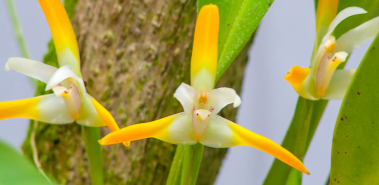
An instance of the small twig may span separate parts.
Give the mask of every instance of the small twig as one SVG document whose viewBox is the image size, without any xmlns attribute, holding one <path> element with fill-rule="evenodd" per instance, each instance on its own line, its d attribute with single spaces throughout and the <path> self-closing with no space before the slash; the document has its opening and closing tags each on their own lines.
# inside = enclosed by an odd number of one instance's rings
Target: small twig
<svg viewBox="0 0 379 185">
<path fill-rule="evenodd" d="M 44 172 L 42 168 L 42 166 L 39 160 L 38 155 L 38 151 L 36 145 L 35 139 L 35 135 L 38 125 L 38 121 L 34 121 L 36 120 L 32 121 L 34 122 L 34 126 L 33 131 L 32 131 L 30 140 L 33 153 L 33 158 L 34 162 L 39 170 L 41 174 L 43 174 L 46 179 L 50 182 L 51 182 L 50 180 Z"/>
</svg>

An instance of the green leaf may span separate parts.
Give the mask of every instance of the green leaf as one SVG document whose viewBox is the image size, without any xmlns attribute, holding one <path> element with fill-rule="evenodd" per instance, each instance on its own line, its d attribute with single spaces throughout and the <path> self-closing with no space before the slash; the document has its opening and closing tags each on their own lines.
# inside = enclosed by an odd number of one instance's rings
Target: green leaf
<svg viewBox="0 0 379 185">
<path fill-rule="evenodd" d="M 38 170 L 35 166 L 31 164 L 28 160 L 19 153 L 9 146 L 1 142 L 0 143 L 0 184 L 9 185 L 29 184 L 48 185 L 53 184 L 48 181 Z"/>
<path fill-rule="evenodd" d="M 299 97 L 296 107 L 294 115 L 286 135 L 282 143 L 282 146 L 287 149 L 301 160 L 303 159 L 313 138 L 313 136 L 325 109 L 328 101 L 324 100 L 315 101 L 309 100 Z M 334 35 L 338 36 L 379 14 L 374 10 L 379 4 L 379 0 L 363 0 L 359 1 L 351 0 L 340 1 L 338 9 L 340 11 L 347 7 L 354 6 L 358 6 L 364 8 L 368 13 L 364 15 L 359 15 L 346 19 L 349 21 L 343 21 L 337 28 Z M 268 174 L 265 179 L 264 184 L 268 185 L 273 184 L 284 184 L 288 179 L 292 168 L 289 166 L 276 159 L 275 159 Z M 341 70 L 344 66 L 344 64 L 337 67 Z"/>
<path fill-rule="evenodd" d="M 218 80 L 239 53 L 250 38 L 265 14 L 273 2 L 275 0 L 198 0 L 198 11 L 204 5 L 211 4 L 215 4 L 219 7 L 220 19 L 219 37 L 218 50 L 218 62 L 216 76 L 216 82 Z"/>
<path fill-rule="evenodd" d="M 358 68 L 342 104 L 337 120 L 333 138 L 332 149 L 331 175 L 330 180 L 331 184 L 379 184 L 379 157 L 379 133 L 379 87 L 379 53 L 377 50 L 379 47 L 379 38 L 378 35 L 370 47 Z"/>
<path fill-rule="evenodd" d="M 307 100 L 303 98 L 299 97 L 294 115 L 289 128 L 285 137 L 283 141 L 282 146 L 288 150 L 296 156 L 301 160 L 303 160 L 312 138 L 320 120 L 323 112 L 328 102 L 324 100 L 315 101 Z M 280 185 L 285 183 L 290 184 L 288 181 L 292 168 L 286 164 L 276 159 L 275 159 L 273 164 L 264 182 L 267 185 L 276 184 Z M 301 182 L 301 181 L 296 180 L 296 182 Z M 291 183 L 296 184 L 298 183 Z M 300 177 L 301 180 L 301 174 Z"/>
<path fill-rule="evenodd" d="M 334 34 L 337 38 L 347 31 L 379 15 L 379 12 L 377 12 L 377 9 L 379 5 L 379 0 L 358 0 L 360 1 L 354 0 L 339 0 L 338 12 L 348 7 L 350 7 L 354 6 L 359 7 L 365 9 L 368 13 L 364 14 L 356 15 L 353 16 L 348 18 L 339 24 L 335 31 L 334 30 Z"/>
</svg>

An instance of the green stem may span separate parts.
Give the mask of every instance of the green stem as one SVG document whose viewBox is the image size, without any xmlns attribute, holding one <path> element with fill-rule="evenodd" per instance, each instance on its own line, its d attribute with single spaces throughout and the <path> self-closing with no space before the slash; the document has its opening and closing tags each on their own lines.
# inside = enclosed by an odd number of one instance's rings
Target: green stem
<svg viewBox="0 0 379 185">
<path fill-rule="evenodd" d="M 183 167 L 181 177 L 181 185 L 195 185 L 197 180 L 198 175 L 201 164 L 202 158 L 203 157 L 204 145 L 203 145 L 199 143 L 195 145 L 189 145 L 185 146 L 184 150 Z"/>
<path fill-rule="evenodd" d="M 30 58 L 30 57 L 26 44 L 23 33 L 22 29 L 19 22 L 13 1 L 14 0 L 6 0 L 7 7 L 10 17 L 17 40 L 19 48 L 21 52 L 21 55 L 25 58 Z M 37 80 L 33 78 L 30 78 L 31 81 L 34 87 L 38 86 L 37 85 Z"/>
<path fill-rule="evenodd" d="M 202 159 L 204 150 L 204 145 L 199 143 L 195 145 L 178 145 L 171 167 L 168 179 L 166 185 L 196 185 L 197 178 L 201 164 Z"/>
<path fill-rule="evenodd" d="M 100 133 L 99 128 L 95 127 L 88 127 L 82 126 L 82 134 L 83 140 L 85 144 L 85 147 L 88 158 L 90 171 L 91 184 L 94 185 L 103 185 L 104 183 L 103 176 L 102 155 L 101 147 L 98 141 L 100 138 Z"/>
<path fill-rule="evenodd" d="M 178 145 L 176 151 L 170 170 L 166 185 L 175 185 L 180 184 L 182 169 L 184 154 L 184 150 L 185 146 L 183 145 Z"/>
<path fill-rule="evenodd" d="M 6 0 L 6 2 L 9 13 L 11 20 L 16 36 L 21 52 L 22 56 L 26 58 L 29 58 L 29 54 L 24 38 L 21 26 L 20 26 L 19 22 L 15 8 L 13 1 L 14 0 Z"/>
</svg>

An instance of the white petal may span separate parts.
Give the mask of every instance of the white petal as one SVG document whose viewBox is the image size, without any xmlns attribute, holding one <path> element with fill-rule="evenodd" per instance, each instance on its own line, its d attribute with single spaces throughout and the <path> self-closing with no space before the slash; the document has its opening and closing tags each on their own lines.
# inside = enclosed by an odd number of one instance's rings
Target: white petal
<svg viewBox="0 0 379 185">
<path fill-rule="evenodd" d="M 67 91 L 67 88 L 63 86 L 60 85 L 56 85 L 58 86 L 53 87 L 53 91 L 54 93 L 57 97 L 61 97 L 64 92 Z"/>
<path fill-rule="evenodd" d="M 5 70 L 8 71 L 11 69 L 28 76 L 39 80 L 45 83 L 47 83 L 51 77 L 57 70 L 58 69 L 54 67 L 37 61 L 24 58 L 14 57 L 10 57 L 12 58 L 9 58 L 5 66 Z"/>
<path fill-rule="evenodd" d="M 195 89 L 189 85 L 182 83 L 176 90 L 174 94 L 174 97 L 182 104 L 184 111 L 185 112 L 190 115 L 192 114 L 192 109 L 194 104 L 194 100 L 196 93 Z"/>
<path fill-rule="evenodd" d="M 376 36 L 378 34 L 379 30 L 379 17 L 370 20 L 351 30 L 350 30 L 337 39 L 336 47 L 335 52 L 342 51 L 349 53 L 356 49 L 371 38 Z"/>
<path fill-rule="evenodd" d="M 78 119 L 75 121 L 79 124 L 86 126 L 97 127 L 101 127 L 106 125 L 105 123 L 99 115 L 96 110 L 92 103 L 91 99 L 92 97 L 88 94 L 86 92 L 85 96 L 82 96 L 81 100 L 80 115 Z"/>
<path fill-rule="evenodd" d="M 229 104 L 233 103 L 233 107 L 235 108 L 238 107 L 241 103 L 241 99 L 234 89 L 230 88 L 218 88 L 209 92 L 208 97 L 208 103 L 213 109 L 212 114 L 216 114 L 223 108 Z"/>
<path fill-rule="evenodd" d="M 346 92 L 354 75 L 356 70 L 337 70 L 335 71 L 325 95 L 323 98 L 324 99 L 343 99 Z"/>
<path fill-rule="evenodd" d="M 346 8 L 340 12 L 338 14 L 329 26 L 328 30 L 324 37 L 323 38 L 321 43 L 325 43 L 331 34 L 340 22 L 341 22 L 345 19 L 349 17 L 354 15 L 367 13 L 364 9 L 357 7 L 349 7 L 347 8 Z"/>
<path fill-rule="evenodd" d="M 156 138 L 173 144 L 196 144 L 197 142 L 194 138 L 192 125 L 192 121 L 191 116 L 184 112 L 176 114 L 172 116 L 174 117 L 174 118 L 172 122 L 167 129 L 167 135 L 165 136 L 161 133 L 159 137 Z"/>
<path fill-rule="evenodd" d="M 236 146 L 234 140 L 233 136 L 235 135 L 231 129 L 229 125 L 234 123 L 217 115 L 216 115 L 211 116 L 211 117 L 202 139 L 200 143 L 207 146 L 217 148 L 222 148 Z"/>
<path fill-rule="evenodd" d="M 72 123 L 74 120 L 71 116 L 67 108 L 63 99 L 63 98 L 55 96 L 54 94 L 50 94 L 48 95 L 40 96 L 39 95 L 40 99 L 36 107 L 36 109 L 38 112 L 38 118 L 37 120 L 49 123 L 64 124 L 68 123 Z"/>
<path fill-rule="evenodd" d="M 59 124 L 64 124 L 71 123 L 74 121 L 71 116 L 67 109 L 63 100 L 61 97 L 56 97 L 53 93 L 48 95 L 44 95 L 26 99 L 10 101 L 6 102 L 0 102 L 0 120 L 6 119 L 17 118 L 25 118 L 44 122 L 48 123 Z"/>
<path fill-rule="evenodd" d="M 170 116 L 157 120 L 151 122 L 134 124 L 113 132 L 109 134 L 99 141 L 101 145 L 108 145 L 120 143 L 122 142 L 127 143 L 134 141 L 153 137 L 169 143 L 176 144 L 193 144 L 197 143 L 193 136 L 190 116 L 183 112 L 181 113 Z"/>
<path fill-rule="evenodd" d="M 199 141 L 201 140 L 204 134 L 208 124 L 211 113 L 209 110 L 200 109 L 198 110 L 194 110 L 192 116 L 192 122 L 193 134 L 196 140 Z"/>
<path fill-rule="evenodd" d="M 317 93 L 318 97 L 322 98 L 325 94 L 327 89 L 330 84 L 332 78 L 336 69 L 340 63 L 345 62 L 346 58 L 349 55 L 345 52 L 336 52 L 332 58 L 328 58 L 328 54 L 324 55 L 327 57 L 323 57 L 319 64 L 316 74 L 316 78 L 315 80 L 317 89 Z"/>
<path fill-rule="evenodd" d="M 63 98 L 67 108 L 71 115 L 73 119 L 78 119 L 80 114 L 81 104 L 81 96 L 77 86 L 76 87 L 75 83 L 72 83 L 69 89 L 63 90 L 63 92 L 61 86 L 56 86 L 53 88 L 56 95 L 58 94 L 56 91 L 62 92 L 58 95 L 61 96 Z M 55 89 L 60 88 L 57 90 Z"/>
<path fill-rule="evenodd" d="M 253 147 L 269 154 L 304 173 L 309 174 L 309 173 L 300 160 L 296 158 L 293 154 L 281 146 L 277 144 L 271 140 L 263 136 L 259 135 L 244 128 L 232 122 L 221 117 L 216 115 L 211 118 L 204 136 L 200 143 L 210 147 L 221 148 L 237 146 L 245 145 Z"/>
<path fill-rule="evenodd" d="M 85 88 L 83 80 L 76 75 L 72 69 L 72 67 L 67 65 L 59 68 L 52 76 L 48 82 L 46 86 L 46 90 L 49 90 L 56 86 L 63 81 L 69 78 L 72 78 L 76 80 L 79 84 L 79 91 L 81 91 L 85 92 Z"/>
</svg>

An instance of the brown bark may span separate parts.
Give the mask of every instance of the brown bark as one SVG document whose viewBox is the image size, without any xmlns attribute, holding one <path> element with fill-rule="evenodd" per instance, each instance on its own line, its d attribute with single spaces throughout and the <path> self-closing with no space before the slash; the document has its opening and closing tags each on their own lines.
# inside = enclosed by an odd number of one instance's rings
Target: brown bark
<svg viewBox="0 0 379 185">
<path fill-rule="evenodd" d="M 121 128 L 131 124 L 149 121 L 164 117 L 183 110 L 177 100 L 172 97 L 174 92 L 181 82 L 189 83 L 191 50 L 196 16 L 196 0 L 142 0 L 119 0 L 115 1 L 99 0 L 82 0 L 77 3 L 72 20 L 73 26 L 78 39 L 83 77 L 87 84 L 87 91 L 109 110 L 115 118 Z M 104 176 L 106 184 L 165 184 L 173 157 L 176 146 L 153 139 L 146 139 L 140 141 L 132 142 L 131 146 L 116 145 L 103 147 Z M 76 124 L 57 126 L 46 124 L 39 124 L 36 133 L 36 140 L 39 157 L 45 172 L 64 184 L 90 184 L 87 161 L 81 136 L 80 126 Z M 197 184 L 213 184 L 227 149 L 218 149 L 206 148 Z M 235 88 L 240 93 L 244 71 L 247 60 L 247 46 L 229 68 L 217 85 Z M 221 115 L 234 121 L 236 110 L 229 106 L 222 111 Z M 23 150 L 27 155 L 32 156 L 28 139 L 24 145 Z M 50 43 L 50 50 L 45 60 L 53 60 L 55 56 Z M 109 129 L 105 127 L 101 129 L 102 136 L 109 133 Z"/>
</svg>

